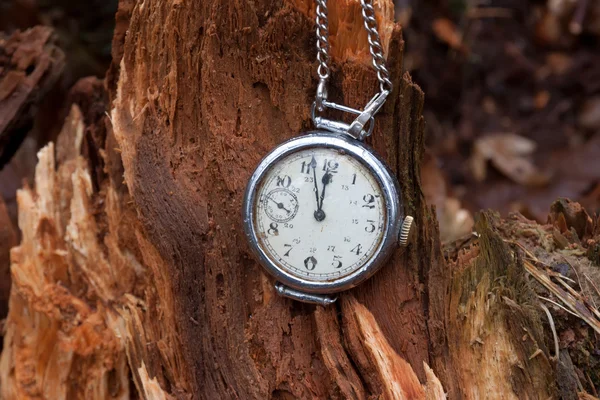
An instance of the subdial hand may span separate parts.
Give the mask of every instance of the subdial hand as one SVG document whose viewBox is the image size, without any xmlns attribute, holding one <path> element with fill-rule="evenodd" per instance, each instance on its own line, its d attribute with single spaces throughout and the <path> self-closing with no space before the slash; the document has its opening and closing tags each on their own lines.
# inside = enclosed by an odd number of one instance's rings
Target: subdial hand
<svg viewBox="0 0 600 400">
<path fill-rule="evenodd" d="M 268 199 L 275 203 L 279 209 L 281 209 L 285 210 L 288 215 L 292 212 L 286 208 L 283 203 L 279 202 L 276 201 L 276 200 L 269 196 Z"/>
</svg>

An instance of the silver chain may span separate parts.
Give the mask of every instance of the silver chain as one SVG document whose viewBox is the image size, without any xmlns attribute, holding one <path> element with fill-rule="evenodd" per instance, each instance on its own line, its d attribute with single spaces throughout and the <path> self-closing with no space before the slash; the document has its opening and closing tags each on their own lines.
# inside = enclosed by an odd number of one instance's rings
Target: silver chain
<svg viewBox="0 0 600 400">
<path fill-rule="evenodd" d="M 319 63 L 317 70 L 320 80 L 326 80 L 329 78 L 330 70 L 328 63 L 329 62 L 328 19 L 327 0 L 317 0 L 316 15 L 316 21 L 317 29 L 316 27 L 317 43 L 317 59 Z"/>
<path fill-rule="evenodd" d="M 381 92 L 386 91 L 391 92 L 393 85 L 389 78 L 389 73 L 385 65 L 385 59 L 375 16 L 374 8 L 372 4 L 372 0 L 361 0 L 362 14 L 365 28 L 367 32 L 370 53 L 372 57 L 372 64 L 376 70 Z M 330 75 L 329 59 L 330 61 L 329 50 L 330 48 L 328 38 L 329 34 L 328 29 L 328 17 L 327 0 L 316 0 L 317 3 L 316 12 L 317 59 L 319 63 L 317 71 L 320 79 L 326 81 Z"/>
<path fill-rule="evenodd" d="M 320 80 L 311 113 L 313 122 L 316 127 L 330 131 L 346 133 L 361 141 L 372 132 L 374 125 L 374 115 L 379 111 L 393 87 L 388 71 L 385 65 L 385 59 L 375 16 L 372 0 L 361 0 L 362 14 L 365 28 L 367 32 L 370 53 L 372 57 L 372 63 L 377 73 L 380 91 L 368 102 L 363 111 L 358 110 L 339 104 L 327 100 L 327 82 L 330 76 L 330 46 L 329 41 L 327 0 L 316 0 L 317 5 L 316 12 L 317 60 L 319 64 L 317 70 Z M 358 115 L 350 125 L 340 121 L 331 120 L 317 114 L 323 111 L 327 108 Z"/>
<path fill-rule="evenodd" d="M 371 0 L 361 0 L 362 12 L 365 29 L 367 29 L 369 46 L 373 65 L 377 71 L 377 74 L 380 85 L 380 91 L 382 92 L 386 90 L 391 92 L 393 85 L 389 78 L 389 73 L 385 65 L 385 60 L 376 21 L 374 9 Z"/>
</svg>

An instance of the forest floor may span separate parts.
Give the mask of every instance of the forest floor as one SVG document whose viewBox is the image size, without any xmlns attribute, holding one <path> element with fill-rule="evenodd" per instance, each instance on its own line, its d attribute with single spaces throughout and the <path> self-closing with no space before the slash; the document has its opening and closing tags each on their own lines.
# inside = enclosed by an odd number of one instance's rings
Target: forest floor
<svg viewBox="0 0 600 400">
<path fill-rule="evenodd" d="M 430 155 L 423 176 L 431 203 L 436 205 L 444 239 L 452 239 L 468 230 L 470 219 L 468 214 L 459 210 L 463 207 L 471 214 L 481 209 L 495 209 L 505 216 L 512 210 L 544 223 L 551 203 L 561 196 L 580 202 L 591 214 L 600 210 L 600 5 L 595 1 L 528 1 L 506 0 L 487 2 L 490 6 L 478 7 L 469 1 L 419 2 L 399 1 L 396 14 L 404 29 L 407 51 L 405 67 L 426 93 L 425 109 Z M 440 182 L 446 183 L 445 189 L 440 189 Z"/>
</svg>

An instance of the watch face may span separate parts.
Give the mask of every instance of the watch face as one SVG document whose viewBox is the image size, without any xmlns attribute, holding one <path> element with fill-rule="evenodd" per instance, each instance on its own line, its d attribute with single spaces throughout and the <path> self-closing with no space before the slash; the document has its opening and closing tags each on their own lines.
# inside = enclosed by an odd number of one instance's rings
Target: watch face
<svg viewBox="0 0 600 400">
<path fill-rule="evenodd" d="M 258 237 L 258 244 L 273 263 L 290 274 L 311 281 L 333 281 L 356 271 L 376 255 L 385 232 L 386 216 L 386 203 L 380 184 L 369 168 L 352 156 L 332 148 L 316 147 L 300 150 L 281 159 L 271 166 L 265 174 L 254 198 L 254 228 Z"/>
</svg>

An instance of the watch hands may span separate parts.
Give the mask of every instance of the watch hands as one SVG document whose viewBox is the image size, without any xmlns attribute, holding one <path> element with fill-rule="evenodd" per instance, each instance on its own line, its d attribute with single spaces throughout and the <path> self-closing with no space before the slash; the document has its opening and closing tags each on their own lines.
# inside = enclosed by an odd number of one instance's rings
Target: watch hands
<svg viewBox="0 0 600 400">
<path fill-rule="evenodd" d="M 283 203 L 279 202 L 276 201 L 276 200 L 269 196 L 267 196 L 267 198 L 275 203 L 279 209 L 282 209 L 286 211 L 288 215 L 292 212 L 286 208 L 285 207 Z"/>
<path fill-rule="evenodd" d="M 325 191 L 327 186 L 331 181 L 332 176 L 328 168 L 322 178 L 322 183 L 323 185 L 321 195 L 320 194 L 320 199 L 319 210 L 322 210 L 324 198 L 325 196 Z"/>
<path fill-rule="evenodd" d="M 321 221 L 325 219 L 325 214 L 322 210 L 321 208 L 319 192 L 316 174 L 316 171 L 317 163 L 313 155 L 310 166 L 311 165 L 313 169 L 313 178 L 315 189 L 315 196 L 317 208 L 314 213 L 314 216 L 316 220 L 320 222 Z"/>
</svg>

